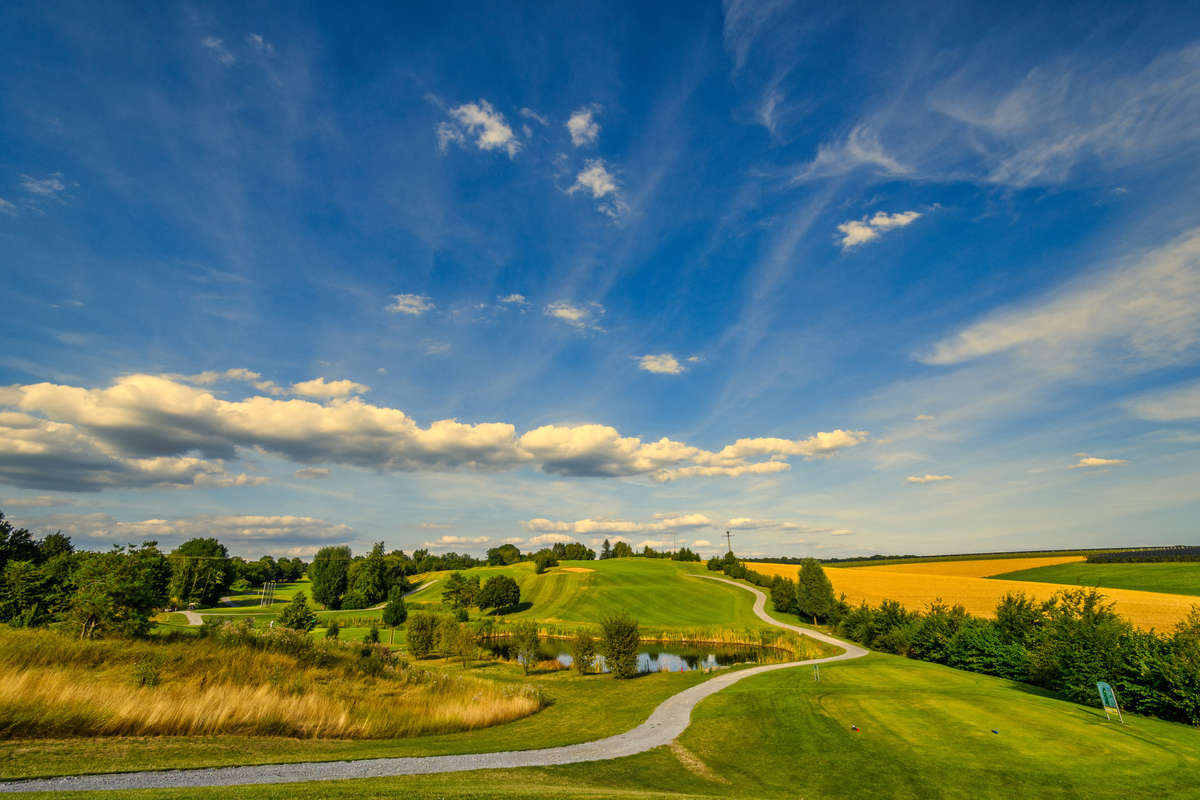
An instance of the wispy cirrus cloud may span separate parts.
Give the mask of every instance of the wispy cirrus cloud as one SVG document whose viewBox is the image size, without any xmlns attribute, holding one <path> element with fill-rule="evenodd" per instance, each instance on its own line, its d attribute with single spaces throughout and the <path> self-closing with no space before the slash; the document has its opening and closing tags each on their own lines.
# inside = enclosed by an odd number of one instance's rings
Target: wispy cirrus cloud
<svg viewBox="0 0 1200 800">
<path fill-rule="evenodd" d="M 906 478 L 905 483 L 912 485 L 922 485 L 942 482 L 951 480 L 952 476 L 947 475 L 927 474 L 920 476 L 910 476 Z"/>
<path fill-rule="evenodd" d="M 600 304 L 595 302 L 579 303 L 560 301 L 546 305 L 544 313 L 548 316 L 563 322 L 579 330 L 589 330 L 602 331 L 599 322 L 606 312 L 605 308 Z"/>
<path fill-rule="evenodd" d="M 794 182 L 800 183 L 843 175 L 862 168 L 868 169 L 882 176 L 895 177 L 905 176 L 913 172 L 912 168 L 903 164 L 884 150 L 876 131 L 864 124 L 860 124 L 852 129 L 844 140 L 819 144 L 817 153 L 812 161 L 798 169 L 793 178 Z"/>
<path fill-rule="evenodd" d="M 1084 469 L 1127 465 L 1128 461 L 1124 459 L 1117 459 L 1098 457 L 1081 454 L 1078 462 L 1070 467 L 1072 469 Z"/>
</svg>

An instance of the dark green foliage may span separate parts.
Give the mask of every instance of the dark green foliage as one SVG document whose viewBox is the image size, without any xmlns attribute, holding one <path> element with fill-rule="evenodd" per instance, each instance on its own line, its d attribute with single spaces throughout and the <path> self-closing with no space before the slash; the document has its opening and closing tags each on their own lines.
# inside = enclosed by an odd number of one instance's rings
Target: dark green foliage
<svg viewBox="0 0 1200 800">
<path fill-rule="evenodd" d="M 538 633 L 536 624 L 532 622 L 521 622 L 512 627 L 512 637 L 513 651 L 522 664 L 525 674 L 528 674 L 530 668 L 536 661 L 538 654 Z"/>
<path fill-rule="evenodd" d="M 378 644 L 380 640 L 380 636 L 378 626 L 373 623 L 364 635 L 362 642 L 369 645 Z"/>
<path fill-rule="evenodd" d="M 605 660 L 610 672 L 615 678 L 622 679 L 634 677 L 637 673 L 637 652 L 640 642 L 639 626 L 636 620 L 624 613 L 606 618 L 601 623 L 602 635 L 599 649 Z"/>
<path fill-rule="evenodd" d="M 211 607 L 217 605 L 220 599 L 228 590 L 235 577 L 236 573 L 226 548 L 214 538 L 196 538 L 183 543 L 170 554 L 169 560 L 172 572 L 168 592 L 173 602 L 184 605 L 194 602 L 203 607 Z"/>
<path fill-rule="evenodd" d="M 349 546 L 323 547 L 316 554 L 307 571 L 312 584 L 313 599 L 327 608 L 338 609 L 341 596 L 347 591 L 348 575 L 351 552 Z"/>
<path fill-rule="evenodd" d="M 371 605 L 366 596 L 356 589 L 351 589 L 341 596 L 338 602 L 338 608 L 346 610 L 358 610 L 367 608 Z"/>
<path fill-rule="evenodd" d="M 686 562 L 698 562 L 701 560 L 699 555 L 685 546 L 678 550 L 671 556 L 672 560 Z"/>
<path fill-rule="evenodd" d="M 349 605 L 343 600 L 343 608 L 365 608 L 373 606 L 384 600 L 388 592 L 387 569 L 382 542 L 377 542 L 366 557 L 352 561 L 348 570 L 347 579 L 349 590 L 347 596 L 353 593 L 356 598 L 361 598 L 361 605 Z"/>
<path fill-rule="evenodd" d="M 150 615 L 165 605 L 171 572 L 170 566 L 153 541 L 138 547 L 116 547 L 106 553 L 81 553 L 79 566 L 75 574 L 77 589 L 71 600 L 70 617 L 80 628 L 82 638 L 87 639 L 97 634 L 114 633 L 130 636 L 143 636 L 148 632 Z"/>
<path fill-rule="evenodd" d="M 452 609 L 464 609 L 474 605 L 480 590 L 480 579 L 478 575 L 473 575 L 465 578 L 460 572 L 454 572 L 446 580 L 442 594 L 442 603 Z"/>
<path fill-rule="evenodd" d="M 407 625 L 407 640 L 410 652 L 413 656 L 418 658 L 426 656 L 433 651 L 437 621 L 437 617 L 427 612 L 418 612 L 410 616 Z"/>
<path fill-rule="evenodd" d="M 339 639 L 340 635 L 341 626 L 337 619 L 331 619 L 328 624 L 325 638 L 335 640 Z"/>
<path fill-rule="evenodd" d="M 806 559 L 802 564 L 797 579 L 796 611 L 800 616 L 812 618 L 813 624 L 828 620 L 833 613 L 836 605 L 832 584 L 817 559 Z"/>
<path fill-rule="evenodd" d="M 634 552 L 632 548 L 627 542 L 617 541 L 613 547 L 611 558 L 621 558 L 632 557 L 634 556 Z"/>
<path fill-rule="evenodd" d="M 279 614 L 278 621 L 281 626 L 289 629 L 310 632 L 317 624 L 317 617 L 307 602 L 307 598 L 303 592 L 297 591 L 290 602 Z"/>
<path fill-rule="evenodd" d="M 1170 562 L 1193 562 L 1200 561 L 1200 546 L 1191 546 L 1178 545 L 1169 547 L 1155 548 L 1144 548 L 1113 552 L 1089 553 L 1086 557 L 1087 562 L 1094 563 L 1147 563 Z"/>
<path fill-rule="evenodd" d="M 562 560 L 594 560 L 596 556 L 595 551 L 578 542 L 571 542 L 567 543 L 559 542 L 552 546 L 551 551 L 556 558 Z"/>
<path fill-rule="evenodd" d="M 586 674 L 593 668 L 596 658 L 596 645 L 593 637 L 588 631 L 580 631 L 569 643 L 569 651 L 573 661 L 572 666 L 580 674 Z"/>
<path fill-rule="evenodd" d="M 544 574 L 548 568 L 558 566 L 558 561 L 553 552 L 549 548 L 538 552 L 534 557 L 535 569 L 536 574 Z"/>
<path fill-rule="evenodd" d="M 796 613 L 796 585 L 794 581 L 777 575 L 771 585 L 770 594 L 775 611 L 782 613 Z"/>
<path fill-rule="evenodd" d="M 514 545 L 510 543 L 506 543 L 487 551 L 487 564 L 490 566 L 501 566 L 510 565 L 521 560 L 521 554 L 519 549 Z"/>
<path fill-rule="evenodd" d="M 404 624 L 407 618 L 407 608 L 404 599 L 404 590 L 399 586 L 393 586 L 389 593 L 387 605 L 383 608 L 382 621 L 389 627 L 395 627 Z"/>
<path fill-rule="evenodd" d="M 514 579 L 505 575 L 496 575 L 488 578 L 477 598 L 477 604 L 480 609 L 495 609 L 498 613 L 501 609 L 515 607 L 520 601 L 520 588 Z"/>
<path fill-rule="evenodd" d="M 608 559 L 613 557 L 613 551 L 608 538 L 603 541 L 602 549 L 600 555 L 600 559 Z"/>
</svg>

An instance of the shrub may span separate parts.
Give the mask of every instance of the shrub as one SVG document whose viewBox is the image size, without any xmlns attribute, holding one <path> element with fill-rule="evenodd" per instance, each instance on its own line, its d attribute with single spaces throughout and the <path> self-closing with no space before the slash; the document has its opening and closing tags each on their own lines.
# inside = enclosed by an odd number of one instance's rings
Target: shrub
<svg viewBox="0 0 1200 800">
<path fill-rule="evenodd" d="M 515 625 L 512 633 L 513 651 L 522 664 L 525 674 L 528 674 L 530 668 L 538 657 L 538 635 L 536 623 L 528 622 L 522 622 Z"/>
<path fill-rule="evenodd" d="M 501 609 L 516 606 L 520 601 L 520 588 L 514 579 L 505 575 L 497 575 L 489 578 L 478 595 L 477 602 L 480 609 L 493 609 L 498 613 Z"/>
<path fill-rule="evenodd" d="M 352 589 L 343 595 L 340 599 L 340 608 L 348 610 L 357 610 L 367 608 L 370 604 L 368 598 L 360 591 L 356 589 Z"/>
<path fill-rule="evenodd" d="M 433 650 L 437 620 L 435 616 L 427 612 L 420 612 L 412 615 L 407 621 L 408 643 L 410 653 L 417 658 L 425 657 Z"/>
<path fill-rule="evenodd" d="M 340 633 L 341 626 L 337 619 L 332 619 L 328 624 L 326 631 L 326 639 L 334 640 L 338 640 Z"/>
<path fill-rule="evenodd" d="M 363 640 L 363 644 L 379 644 L 380 638 L 378 626 L 373 624 L 364 635 Z"/>
<path fill-rule="evenodd" d="M 395 585 L 389 591 L 388 603 L 383 610 L 382 619 L 385 624 L 393 628 L 404 623 L 407 618 L 407 608 L 404 599 L 404 591 L 401 586 Z"/>
<path fill-rule="evenodd" d="M 602 636 L 600 649 L 605 658 L 608 668 L 615 678 L 622 679 L 634 677 L 637 673 L 637 652 L 640 642 L 638 621 L 625 614 L 608 617 L 601 622 Z"/>
<path fill-rule="evenodd" d="M 298 591 L 293 597 L 291 601 L 280 613 L 278 619 L 280 625 L 293 630 L 310 631 L 317 625 L 316 615 L 309 606 L 305 594 Z"/>
<path fill-rule="evenodd" d="M 591 670 L 595 662 L 596 654 L 595 641 L 591 634 L 586 631 L 581 631 L 570 641 L 569 649 L 573 662 L 572 666 L 580 675 L 585 674 Z"/>
</svg>

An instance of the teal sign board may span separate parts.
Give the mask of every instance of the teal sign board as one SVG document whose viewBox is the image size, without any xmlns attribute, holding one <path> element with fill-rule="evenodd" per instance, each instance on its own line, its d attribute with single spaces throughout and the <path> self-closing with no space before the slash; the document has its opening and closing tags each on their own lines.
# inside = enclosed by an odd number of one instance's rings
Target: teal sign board
<svg viewBox="0 0 1200 800">
<path fill-rule="evenodd" d="M 1115 709 L 1119 708 L 1113 689 L 1107 682 L 1098 682 L 1097 687 L 1104 707 Z"/>
</svg>

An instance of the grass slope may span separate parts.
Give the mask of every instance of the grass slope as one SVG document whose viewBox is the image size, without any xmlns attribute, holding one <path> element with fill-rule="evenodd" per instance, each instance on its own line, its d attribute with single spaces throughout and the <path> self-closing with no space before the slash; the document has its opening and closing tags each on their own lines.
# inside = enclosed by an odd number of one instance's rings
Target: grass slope
<svg viewBox="0 0 1200 800">
<path fill-rule="evenodd" d="M 154 792 L 156 798 L 487 798 L 511 800 L 518 798 L 666 797 L 845 798 L 1061 798 L 1200 797 L 1200 729 L 1131 716 L 1123 726 L 1106 721 L 1101 710 L 1065 702 L 1015 683 L 875 653 L 862 660 L 827 666 L 817 684 L 807 668 L 758 675 L 702 702 L 676 749 L 664 748 L 624 759 L 543 769 L 480 772 L 325 783 Z M 113 793 L 106 798 L 146 797 L 146 793 Z"/>
<path fill-rule="evenodd" d="M 1009 572 L 992 576 L 997 579 L 1052 583 L 1134 590 L 1200 596 L 1200 562 L 1134 563 L 1094 564 L 1083 562 L 1070 563 Z"/>
<path fill-rule="evenodd" d="M 529 609 L 505 616 L 509 620 L 528 620 L 565 624 L 595 624 L 614 612 L 625 611 L 638 619 L 643 628 L 669 630 L 715 627 L 759 628 L 765 626 L 753 613 L 753 597 L 743 590 L 694 577 L 712 574 L 704 566 L 659 559 L 628 558 L 599 561 L 564 562 L 542 575 L 536 575 L 532 563 L 523 563 L 505 567 L 477 568 L 464 574 L 478 574 L 483 582 L 493 574 L 508 574 L 518 582 L 523 601 L 530 604 Z M 409 607 L 439 605 L 446 573 L 438 573 L 441 580 L 409 598 Z"/>
</svg>

